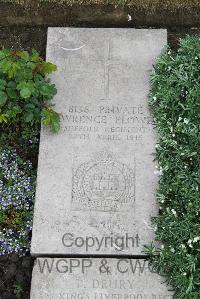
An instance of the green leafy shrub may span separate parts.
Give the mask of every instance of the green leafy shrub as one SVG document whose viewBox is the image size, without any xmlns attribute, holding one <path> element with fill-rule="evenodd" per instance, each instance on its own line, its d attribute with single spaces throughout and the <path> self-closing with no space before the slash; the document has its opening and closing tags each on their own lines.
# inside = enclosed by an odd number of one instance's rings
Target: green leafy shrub
<svg viewBox="0 0 200 299">
<path fill-rule="evenodd" d="M 32 226 L 33 205 L 35 190 L 35 175 L 30 162 L 25 162 L 17 155 L 15 150 L 3 149 L 0 153 L 0 255 L 9 254 L 14 252 L 22 254 L 29 250 Z"/>
<path fill-rule="evenodd" d="M 151 261 L 156 268 L 162 275 L 166 277 L 166 281 L 175 289 L 175 298 L 186 298 L 191 299 L 200 298 L 200 219 L 199 215 L 200 207 L 200 97 L 200 37 L 188 37 L 181 40 L 178 52 L 173 52 L 169 49 L 161 55 L 155 67 L 155 71 L 152 77 L 152 87 L 150 97 L 150 104 L 159 136 L 159 142 L 156 147 L 156 157 L 158 161 L 161 175 L 159 182 L 159 189 L 157 195 L 160 211 L 159 216 L 153 219 L 156 232 L 156 239 L 163 244 L 160 249 L 153 246 L 147 247 L 147 252 L 151 254 Z"/>
<path fill-rule="evenodd" d="M 0 50 L 0 124 L 5 127 L 9 126 L 12 131 L 20 130 L 22 135 L 27 135 L 26 131 L 28 127 L 29 132 L 35 132 L 35 129 L 39 126 L 42 118 L 42 123 L 50 127 L 54 132 L 58 132 L 60 121 L 59 114 L 54 111 L 49 101 L 53 98 L 57 91 L 54 84 L 50 84 L 49 80 L 45 79 L 45 75 L 49 74 L 56 70 L 56 66 L 43 60 L 35 50 L 30 53 L 23 51 L 19 52 L 6 49 Z"/>
</svg>

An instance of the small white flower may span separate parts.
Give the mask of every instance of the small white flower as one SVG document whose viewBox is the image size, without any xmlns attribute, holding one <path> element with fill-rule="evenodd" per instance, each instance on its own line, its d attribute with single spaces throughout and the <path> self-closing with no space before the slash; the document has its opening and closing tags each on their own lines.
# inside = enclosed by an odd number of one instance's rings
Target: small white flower
<svg viewBox="0 0 200 299">
<path fill-rule="evenodd" d="M 161 245 L 161 249 L 164 249 L 164 245 Z"/>
<path fill-rule="evenodd" d="M 187 242 L 189 247 L 192 248 L 193 248 L 192 243 L 193 240 L 189 239 L 188 242 Z"/>
<path fill-rule="evenodd" d="M 175 217 L 177 214 L 176 212 L 173 208 L 171 211 Z"/>
<path fill-rule="evenodd" d="M 129 23 L 132 19 L 132 17 L 129 13 L 128 15 L 128 21 Z"/>
<path fill-rule="evenodd" d="M 200 237 L 196 237 L 193 239 L 193 243 L 195 243 L 199 241 L 200 239 Z"/>
<path fill-rule="evenodd" d="M 184 119 L 184 123 L 187 124 L 189 123 L 189 120 L 185 118 Z"/>
<path fill-rule="evenodd" d="M 155 170 L 154 173 L 156 175 L 161 176 L 163 173 L 162 169 L 158 170 Z"/>
</svg>

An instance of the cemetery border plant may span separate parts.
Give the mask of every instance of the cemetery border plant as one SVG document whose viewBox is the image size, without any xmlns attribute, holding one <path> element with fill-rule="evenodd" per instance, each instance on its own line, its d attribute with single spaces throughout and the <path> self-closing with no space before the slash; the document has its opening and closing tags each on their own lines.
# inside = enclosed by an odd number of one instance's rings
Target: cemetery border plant
<svg viewBox="0 0 200 299">
<path fill-rule="evenodd" d="M 15 150 L 6 149 L 2 149 L 0 153 L 0 255 L 4 255 L 14 253 L 23 254 L 30 250 L 30 246 L 33 212 L 33 207 L 35 192 L 35 172 L 32 167 L 31 163 L 27 161 L 25 162 L 18 156 Z"/>
<path fill-rule="evenodd" d="M 38 138 L 41 120 L 43 124 L 50 127 L 53 132 L 58 132 L 60 127 L 60 116 L 53 108 L 51 101 L 57 91 L 55 85 L 50 83 L 50 80 L 45 77 L 56 70 L 56 66 L 54 64 L 44 61 L 34 49 L 30 54 L 26 51 L 14 51 L 7 49 L 2 49 L 0 52 L 0 125 L 2 129 L 0 144 L 8 143 L 15 147 L 25 142 L 29 147 L 38 144 Z"/>
<path fill-rule="evenodd" d="M 14 253 L 23 254 L 29 251 L 32 227 L 33 205 L 35 190 L 35 170 L 32 165 L 27 159 L 27 153 L 32 160 L 37 160 L 40 128 L 41 121 L 45 125 L 50 127 L 53 132 L 58 132 L 60 125 L 60 115 L 53 108 L 51 100 L 57 91 L 55 85 L 50 83 L 46 76 L 56 70 L 56 66 L 43 60 L 34 49 L 30 54 L 26 51 L 14 51 L 7 49 L 2 49 L 0 52 L 0 125 L 1 129 L 0 140 L 0 255 Z"/>
<path fill-rule="evenodd" d="M 160 56 L 155 67 L 155 71 L 152 76 L 152 86 L 150 96 L 150 104 L 159 136 L 159 141 L 156 147 L 156 158 L 158 162 L 160 176 L 157 197 L 160 209 L 158 217 L 153 218 L 153 223 L 155 227 L 156 240 L 161 242 L 161 247 L 153 245 L 146 247 L 146 251 L 150 256 L 150 260 L 159 273 L 165 277 L 168 284 L 172 286 L 175 291 L 175 298 L 182 298 L 195 299 L 200 298 L 200 219 L 199 215 L 200 207 L 200 156 L 199 152 L 200 148 L 200 36 L 187 37 L 180 41 L 180 47 L 178 51 L 174 52 L 169 49 Z"/>
</svg>

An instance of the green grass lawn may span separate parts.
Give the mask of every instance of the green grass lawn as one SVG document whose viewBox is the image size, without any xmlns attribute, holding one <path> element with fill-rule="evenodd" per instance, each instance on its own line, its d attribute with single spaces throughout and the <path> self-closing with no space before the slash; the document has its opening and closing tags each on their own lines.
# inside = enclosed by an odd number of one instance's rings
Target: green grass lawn
<svg viewBox="0 0 200 299">
<path fill-rule="evenodd" d="M 122 5 L 130 7 L 135 7 L 143 9 L 150 8 L 148 9 L 153 10 L 159 8 L 168 8 L 172 10 L 183 7 L 187 7 L 189 9 L 197 7 L 200 7 L 200 1 L 198 0 L 164 0 L 166 1 L 160 0 L 38 0 L 38 3 L 51 3 L 64 4 L 71 5 L 75 4 L 84 5 L 108 5 L 108 4 L 116 6 Z M 8 2 L 20 4 L 28 4 L 34 1 L 30 0 L 0 0 L 0 2 Z"/>
</svg>

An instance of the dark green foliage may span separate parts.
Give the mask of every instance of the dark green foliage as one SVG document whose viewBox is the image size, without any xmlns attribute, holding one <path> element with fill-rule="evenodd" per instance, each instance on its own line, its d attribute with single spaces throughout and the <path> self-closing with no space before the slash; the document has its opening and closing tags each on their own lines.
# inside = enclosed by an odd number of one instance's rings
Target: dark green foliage
<svg viewBox="0 0 200 299">
<path fill-rule="evenodd" d="M 43 61 L 43 60 L 34 49 L 30 54 L 25 51 L 20 52 L 4 49 L 0 51 L 0 123 L 4 130 L 9 127 L 9 131 L 16 132 L 20 131 L 20 135 L 26 135 L 27 128 L 31 133 L 37 131 L 40 125 L 41 119 L 44 124 L 50 126 L 55 133 L 59 130 L 59 120 L 60 122 L 59 114 L 53 110 L 50 101 L 57 92 L 55 85 L 52 84 L 44 77 L 56 70 L 56 66 L 48 62 Z"/>
<path fill-rule="evenodd" d="M 159 216 L 153 219 L 156 232 L 156 239 L 163 244 L 160 248 L 155 248 L 153 245 L 147 248 L 147 252 L 151 254 L 151 260 L 153 264 L 160 273 L 165 276 L 168 283 L 175 289 L 176 293 L 175 298 L 186 298 L 191 299 L 200 298 L 200 219 L 199 215 L 200 207 L 200 37 L 188 37 L 180 41 L 180 47 L 178 52 L 173 52 L 169 49 L 161 55 L 155 67 L 155 71 L 152 77 L 152 87 L 150 97 L 150 103 L 159 136 L 159 142 L 156 147 L 156 157 L 158 161 L 160 173 L 159 188 L 157 195 L 160 211 Z"/>
</svg>

